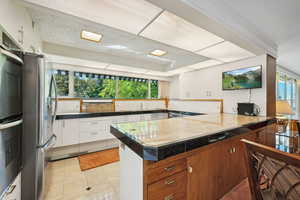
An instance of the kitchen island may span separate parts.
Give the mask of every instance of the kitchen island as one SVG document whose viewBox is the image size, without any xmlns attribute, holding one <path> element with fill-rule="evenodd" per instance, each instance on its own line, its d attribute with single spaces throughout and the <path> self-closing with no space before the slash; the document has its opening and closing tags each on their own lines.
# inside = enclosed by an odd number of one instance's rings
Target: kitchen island
<svg viewBox="0 0 300 200">
<path fill-rule="evenodd" d="M 271 133 L 275 133 L 275 119 L 267 117 L 258 117 L 242 116 L 231 114 L 209 114 L 207 115 L 189 116 L 185 117 L 132 123 L 126 123 L 116 124 L 111 126 L 111 133 L 121 141 L 120 152 L 120 199 L 141 200 L 169 200 L 176 199 L 201 200 L 218 199 L 247 177 L 244 161 L 244 147 L 240 141 L 243 138 L 264 143 L 271 143 L 275 141 L 267 141 L 265 135 Z"/>
</svg>

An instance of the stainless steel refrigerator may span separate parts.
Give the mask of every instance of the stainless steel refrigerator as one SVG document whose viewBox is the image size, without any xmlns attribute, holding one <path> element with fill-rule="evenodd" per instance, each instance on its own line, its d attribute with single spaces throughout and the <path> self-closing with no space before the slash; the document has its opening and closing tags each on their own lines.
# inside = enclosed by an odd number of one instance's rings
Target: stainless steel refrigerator
<svg viewBox="0 0 300 200">
<path fill-rule="evenodd" d="M 23 67 L 23 113 L 23 137 L 22 142 L 23 146 L 22 150 L 23 156 L 22 185 L 22 199 L 27 200 L 43 200 L 45 180 L 47 175 L 46 171 L 47 161 L 47 151 L 55 144 L 56 138 L 55 134 L 53 132 L 53 124 L 55 120 L 57 107 L 57 97 L 55 80 L 51 68 L 45 64 L 45 60 L 43 55 L 39 55 L 27 53 L 23 55 L 24 66 Z"/>
</svg>

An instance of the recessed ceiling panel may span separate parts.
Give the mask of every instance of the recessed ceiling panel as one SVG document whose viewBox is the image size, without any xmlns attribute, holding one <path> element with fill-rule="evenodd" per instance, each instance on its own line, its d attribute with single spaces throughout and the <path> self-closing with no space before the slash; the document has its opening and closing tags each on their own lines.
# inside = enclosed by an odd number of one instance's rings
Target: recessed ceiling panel
<svg viewBox="0 0 300 200">
<path fill-rule="evenodd" d="M 133 67 L 140 66 L 143 68 L 148 68 L 152 70 L 165 71 L 190 65 L 207 60 L 207 58 L 195 53 L 168 45 L 142 37 L 123 31 L 72 16 L 61 13 L 41 9 L 39 10 L 31 8 L 29 10 L 34 21 L 39 26 L 41 38 L 44 42 L 77 48 L 79 49 L 98 52 L 102 55 L 104 54 L 112 60 L 106 59 L 99 55 L 98 60 L 113 64 L 130 66 L 131 62 Z M 87 30 L 95 33 L 99 33 L 103 36 L 100 43 L 91 42 L 80 39 L 80 34 L 82 30 Z M 154 56 L 150 56 L 148 53 L 156 49 L 161 49 L 168 53 L 160 57 Z M 126 64 L 120 61 L 126 59 Z"/>
<path fill-rule="evenodd" d="M 192 65 L 188 66 L 190 68 L 195 69 L 199 69 L 208 67 L 217 65 L 222 64 L 222 62 L 215 60 L 209 60 L 202 62 Z"/>
<path fill-rule="evenodd" d="M 195 25 L 190 23 L 179 17 L 165 10 L 161 15 L 144 30 L 140 35 L 153 40 L 159 41 L 166 44 L 177 47 L 187 50 L 192 51 L 196 51 L 207 47 L 220 42 L 224 41 L 223 39 Z"/>
<path fill-rule="evenodd" d="M 162 9 L 144 0 L 69 0 L 71 1 L 55 0 L 50 1 L 48 0 L 25 0 L 45 7 L 46 7 L 76 16 L 98 23 L 102 24 L 126 31 L 132 33 L 136 34 L 140 32 L 150 21 L 162 11 Z"/>
<path fill-rule="evenodd" d="M 86 60 L 75 58 L 73 58 L 61 56 L 50 54 L 45 54 L 46 62 L 54 62 L 60 64 L 65 64 L 77 66 L 90 67 L 94 68 L 103 69 L 107 67 L 109 65 L 106 63 L 96 62 L 94 61 Z"/>
<path fill-rule="evenodd" d="M 215 59 L 225 62 L 230 62 L 238 60 L 243 59 L 250 57 L 255 56 L 254 54 L 230 42 L 227 41 L 222 43 L 208 48 L 201 51 L 197 51 L 196 53 L 200 54 L 200 55 Z"/>
<path fill-rule="evenodd" d="M 170 75 L 168 76 L 173 76 L 174 75 L 183 73 L 191 71 L 195 70 L 194 69 L 186 67 L 182 67 L 184 68 L 181 68 L 173 70 L 166 72 Z"/>
<path fill-rule="evenodd" d="M 167 72 L 162 72 L 149 70 L 146 74 L 156 76 L 169 76 L 171 75 Z"/>
</svg>

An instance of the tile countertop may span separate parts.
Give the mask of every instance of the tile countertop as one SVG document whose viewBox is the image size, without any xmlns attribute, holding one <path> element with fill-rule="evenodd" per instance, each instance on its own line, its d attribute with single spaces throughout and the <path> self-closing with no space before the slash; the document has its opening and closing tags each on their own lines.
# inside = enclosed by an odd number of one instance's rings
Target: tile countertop
<svg viewBox="0 0 300 200">
<path fill-rule="evenodd" d="M 190 146 L 197 147 L 201 144 L 205 145 L 221 139 L 225 139 L 229 137 L 249 131 L 249 127 L 260 124 L 262 128 L 265 124 L 264 123 L 272 122 L 273 118 L 260 116 L 258 117 L 235 115 L 237 114 L 208 114 L 206 115 L 190 116 L 179 118 L 166 119 L 153 121 L 147 121 L 132 123 L 127 123 L 115 124 L 111 126 L 111 133 L 145 159 L 145 156 L 148 157 L 147 160 L 158 160 L 170 155 L 158 155 L 160 150 L 166 149 L 166 151 L 170 151 L 170 148 L 175 147 L 172 151 L 177 148 L 174 145 L 178 146 L 181 145 L 181 149 L 179 153 L 192 149 Z M 209 138 L 214 135 L 218 135 L 218 138 Z M 174 153 L 167 152 L 170 154 L 174 155 Z M 201 138 L 206 138 L 205 140 L 201 140 Z M 151 154 L 149 158 L 149 153 Z"/>
<path fill-rule="evenodd" d="M 123 111 L 107 112 L 89 113 L 85 112 L 77 113 L 59 113 L 56 115 L 56 119 L 58 120 L 69 119 L 86 118 L 101 117 L 118 116 L 125 115 L 131 115 L 146 114 L 165 113 L 176 113 L 184 115 L 188 115 L 192 116 L 197 115 L 203 115 L 203 113 L 199 113 L 182 111 L 175 110 L 157 109 L 159 110 L 155 110 L 131 111 Z"/>
</svg>

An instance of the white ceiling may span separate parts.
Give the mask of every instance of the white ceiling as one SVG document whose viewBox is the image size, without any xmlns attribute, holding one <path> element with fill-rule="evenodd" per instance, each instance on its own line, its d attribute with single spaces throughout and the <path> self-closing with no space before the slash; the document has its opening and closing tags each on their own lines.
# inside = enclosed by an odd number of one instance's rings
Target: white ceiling
<svg viewBox="0 0 300 200">
<path fill-rule="evenodd" d="M 192 24 L 177 16 L 167 11 L 165 11 L 152 23 L 140 34 L 141 36 L 164 43 L 194 52 L 201 49 L 211 46 L 223 41 L 225 40 L 197 26 Z"/>
<path fill-rule="evenodd" d="M 299 48 L 300 40 L 300 25 L 299 21 L 300 17 L 300 0 L 253 0 L 249 1 L 233 0 L 222 0 L 222 2 L 231 7 L 236 12 L 263 33 L 266 37 L 274 42 L 278 47 L 278 58 L 277 60 L 279 64 L 299 74 L 300 74 L 300 46 Z"/>
<path fill-rule="evenodd" d="M 29 8 L 34 21 L 38 23 L 42 40 L 45 42 L 68 46 L 79 48 L 85 50 L 89 50 L 114 55 L 115 59 L 111 59 L 110 63 L 120 65 L 123 63 L 118 63 L 117 58 L 125 58 L 128 60 L 132 60 L 134 66 L 143 68 L 147 68 L 162 71 L 166 71 L 205 61 L 207 58 L 192 52 L 174 47 L 129 33 L 106 26 L 68 15 Z M 98 33 L 102 33 L 103 37 L 100 44 L 80 39 L 80 32 L 83 30 L 87 30 Z M 162 49 L 168 52 L 166 55 L 161 57 L 152 56 L 148 53 L 156 49 Z M 144 66 L 136 66 L 136 60 L 141 61 L 137 63 L 144 63 Z"/>
<path fill-rule="evenodd" d="M 172 74 L 180 73 L 187 70 L 192 70 L 203 67 L 207 67 L 226 62 L 230 62 L 254 56 L 254 54 L 212 33 L 181 18 L 170 12 L 153 5 L 143 0 L 88 0 L 84 1 L 80 0 L 67 1 L 53 0 L 23 0 L 32 16 L 33 20 L 39 25 L 42 39 L 49 46 L 56 45 L 60 47 L 54 49 L 69 49 L 73 47 L 77 54 L 93 55 L 95 58 L 95 52 L 100 53 L 96 60 L 110 64 L 106 67 L 115 70 L 135 70 L 139 73 L 156 73 L 169 71 Z M 103 37 L 100 43 L 95 43 L 80 39 L 80 31 L 86 30 L 102 34 Z M 167 50 L 167 54 L 161 57 L 151 56 L 148 54 L 155 49 Z"/>
</svg>

